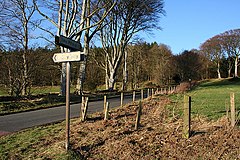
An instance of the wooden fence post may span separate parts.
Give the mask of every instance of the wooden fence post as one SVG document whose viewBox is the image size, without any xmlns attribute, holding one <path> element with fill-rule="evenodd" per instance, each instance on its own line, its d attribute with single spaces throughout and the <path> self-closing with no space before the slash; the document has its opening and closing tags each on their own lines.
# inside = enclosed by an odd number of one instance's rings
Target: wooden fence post
<svg viewBox="0 0 240 160">
<path fill-rule="evenodd" d="M 104 120 L 108 120 L 109 116 L 109 102 L 106 102 L 105 114 L 104 119 Z"/>
<path fill-rule="evenodd" d="M 107 96 L 105 94 L 104 96 L 104 112 L 106 110 L 107 100 Z"/>
<path fill-rule="evenodd" d="M 229 120 L 230 119 L 229 116 L 229 105 L 227 100 L 226 98 L 225 102 L 226 116 Z"/>
<path fill-rule="evenodd" d="M 141 90 L 141 100 L 145 99 L 144 98 L 144 92 L 142 88 Z"/>
<path fill-rule="evenodd" d="M 135 102 L 136 91 L 134 89 L 133 94 L 133 102 Z"/>
<path fill-rule="evenodd" d="M 184 120 L 183 129 L 183 137 L 185 138 L 189 138 L 191 135 L 190 136 L 191 132 L 191 97 L 189 96 L 184 95 L 184 118 L 183 122 Z"/>
<path fill-rule="evenodd" d="M 123 104 L 124 94 L 125 93 L 121 92 L 121 107 L 123 107 Z"/>
<path fill-rule="evenodd" d="M 80 115 L 80 119 L 82 122 L 83 117 L 83 113 L 85 105 L 85 98 L 86 97 L 82 96 L 82 99 L 80 113 L 81 111 Z"/>
<path fill-rule="evenodd" d="M 151 96 L 150 95 L 150 91 L 148 87 L 147 92 L 147 97 Z"/>
<path fill-rule="evenodd" d="M 236 117 L 235 108 L 235 94 L 234 93 L 230 93 L 230 98 L 231 112 L 231 126 L 234 127 L 235 125 L 235 115 Z"/>
<path fill-rule="evenodd" d="M 140 120 L 142 112 L 142 103 L 140 100 L 139 105 L 137 111 L 137 113 L 135 125 L 135 130 L 137 130 L 139 128 L 140 124 Z"/>
<path fill-rule="evenodd" d="M 81 98 L 84 99 L 82 103 L 83 108 L 82 109 L 82 121 L 85 121 L 87 116 L 88 105 L 88 101 L 89 99 L 90 98 L 86 97 Z"/>
</svg>

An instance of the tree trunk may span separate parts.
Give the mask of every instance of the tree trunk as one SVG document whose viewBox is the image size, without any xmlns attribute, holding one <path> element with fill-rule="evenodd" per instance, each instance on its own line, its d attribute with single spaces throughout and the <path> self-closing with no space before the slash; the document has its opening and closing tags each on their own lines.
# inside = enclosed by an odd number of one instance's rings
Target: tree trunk
<svg viewBox="0 0 240 160">
<path fill-rule="evenodd" d="M 108 64 L 107 66 L 108 60 L 106 55 L 105 64 L 105 86 L 106 88 L 104 89 L 108 89 L 108 84 L 109 86 L 108 81 L 109 83 L 108 69 Z"/>
<path fill-rule="evenodd" d="M 76 88 L 78 96 L 79 95 L 81 95 L 83 90 L 83 83 L 85 78 L 86 66 L 86 61 L 82 61 L 84 62 L 80 62 L 79 75 L 78 76 Z"/>
<path fill-rule="evenodd" d="M 125 51 L 124 54 L 124 61 L 123 74 L 123 85 L 122 89 L 125 90 L 126 90 L 127 78 L 128 77 L 127 72 L 127 51 Z"/>
<path fill-rule="evenodd" d="M 231 77 L 231 69 L 228 69 L 228 77 Z"/>
<path fill-rule="evenodd" d="M 12 97 L 13 95 L 13 83 L 11 74 L 11 70 L 12 69 L 8 68 L 8 72 L 9 86 L 9 93 Z"/>
<path fill-rule="evenodd" d="M 234 77 L 238 77 L 238 56 L 236 56 L 235 61 L 235 70 Z"/>
<path fill-rule="evenodd" d="M 84 61 L 80 62 L 79 75 L 77 81 L 77 85 L 76 89 L 78 94 L 81 95 L 82 95 L 83 89 L 83 84 L 85 79 L 86 69 L 86 61 L 89 51 L 89 44 L 90 40 L 89 35 L 90 29 L 88 29 L 90 28 L 86 29 L 84 37 L 84 50 L 85 56 L 86 56 Z M 91 14 L 90 13 L 90 0 L 86 1 L 85 0 L 86 5 L 87 15 Z M 90 27 L 90 19 L 88 16 L 86 19 L 86 27 Z M 83 13 L 81 18 L 83 18 L 85 14 Z"/>
<path fill-rule="evenodd" d="M 231 73 L 232 67 L 233 66 L 230 59 L 228 61 L 228 77 L 231 77 Z"/>
<path fill-rule="evenodd" d="M 220 63 L 218 62 L 217 64 L 218 68 L 217 66 L 218 79 L 221 79 L 220 67 Z"/>
<path fill-rule="evenodd" d="M 66 94 L 66 63 L 62 63 L 62 67 L 61 80 L 61 93 L 59 93 L 63 96 L 67 95 Z"/>
<path fill-rule="evenodd" d="M 108 89 L 109 91 L 113 91 L 115 82 L 115 70 L 110 70 L 110 74 L 108 84 Z"/>
<path fill-rule="evenodd" d="M 27 60 L 28 44 L 28 23 L 25 15 L 24 13 L 23 15 L 24 21 L 23 19 L 24 25 L 24 49 L 22 57 L 23 59 L 23 78 L 22 95 L 25 96 L 27 92 L 28 78 L 29 78 L 28 75 L 28 69 Z M 23 12 L 25 13 L 25 11 Z"/>
<path fill-rule="evenodd" d="M 206 72 L 206 79 L 209 79 L 209 70 L 208 72 L 209 68 L 209 65 L 207 63 Z"/>
<path fill-rule="evenodd" d="M 22 96 L 25 96 L 27 92 L 27 81 L 28 77 L 27 72 L 27 66 L 26 53 L 23 53 L 23 69 L 24 67 L 23 74 L 23 78 L 22 82 L 23 80 L 22 85 Z"/>
</svg>

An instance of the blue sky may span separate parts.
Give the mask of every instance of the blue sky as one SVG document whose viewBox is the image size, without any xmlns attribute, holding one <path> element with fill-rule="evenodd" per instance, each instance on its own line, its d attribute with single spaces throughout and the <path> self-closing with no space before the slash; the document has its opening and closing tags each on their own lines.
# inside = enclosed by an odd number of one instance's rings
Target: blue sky
<svg viewBox="0 0 240 160">
<path fill-rule="evenodd" d="M 213 36 L 231 29 L 235 29 L 240 28 L 240 0 L 165 0 L 165 6 L 166 16 L 160 20 L 161 31 L 153 31 L 154 35 L 148 35 L 144 36 L 144 40 L 148 42 L 152 42 L 163 43 L 170 46 L 174 54 L 178 54 L 185 50 L 198 49 L 201 43 L 202 43 Z"/>
</svg>

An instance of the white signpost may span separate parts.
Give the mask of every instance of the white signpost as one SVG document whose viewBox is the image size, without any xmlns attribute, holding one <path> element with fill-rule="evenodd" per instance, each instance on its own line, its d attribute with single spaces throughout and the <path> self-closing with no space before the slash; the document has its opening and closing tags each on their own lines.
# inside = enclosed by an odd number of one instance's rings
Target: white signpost
<svg viewBox="0 0 240 160">
<path fill-rule="evenodd" d="M 52 58 L 54 62 L 66 62 L 66 140 L 65 147 L 68 152 L 69 147 L 70 137 L 70 99 L 69 101 L 70 93 L 70 62 L 77 61 L 85 61 L 85 53 L 80 51 L 82 48 L 80 43 L 63 36 L 55 36 L 55 44 L 58 45 L 62 46 L 71 50 L 72 51 L 77 51 L 75 52 L 61 53 L 57 53 L 53 55 L 53 58 Z"/>
<path fill-rule="evenodd" d="M 77 52 L 60 53 L 55 53 L 53 56 L 53 61 L 56 62 L 67 62 L 80 61 L 84 61 L 85 57 L 85 56 L 84 52 L 77 51 Z"/>
</svg>

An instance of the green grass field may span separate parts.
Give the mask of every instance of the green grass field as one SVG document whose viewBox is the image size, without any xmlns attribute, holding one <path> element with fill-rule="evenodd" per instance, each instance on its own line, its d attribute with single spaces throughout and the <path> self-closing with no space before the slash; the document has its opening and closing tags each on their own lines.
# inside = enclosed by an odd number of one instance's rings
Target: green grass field
<svg viewBox="0 0 240 160">
<path fill-rule="evenodd" d="M 59 93 L 60 91 L 60 86 L 42 86 L 40 87 L 32 87 L 30 91 L 30 95 L 46 94 L 51 93 Z M 2 86 L 0 86 L 0 96 L 9 96 L 8 91 L 8 89 Z M 70 92 L 73 93 L 75 90 L 74 86 L 71 86 Z"/>
<path fill-rule="evenodd" d="M 237 111 L 240 109 L 240 79 L 235 78 L 237 79 L 215 79 L 200 83 L 201 84 L 195 87 L 190 91 L 184 94 L 190 96 L 191 96 L 192 102 L 192 115 L 195 116 L 202 116 L 206 117 L 211 120 L 215 120 L 227 114 L 226 113 L 227 108 L 230 108 L 230 93 L 234 93 L 235 95 L 235 104 Z M 179 105 L 179 108 L 182 109 L 183 103 L 183 96 L 182 94 L 180 95 L 174 95 L 170 96 L 177 105 Z"/>
<path fill-rule="evenodd" d="M 192 110 L 194 114 L 202 114 L 206 116 L 211 119 L 216 119 L 221 117 L 226 114 L 227 107 L 228 108 L 230 108 L 230 93 L 234 93 L 235 95 L 235 104 L 237 111 L 240 109 L 240 79 L 224 79 L 220 80 L 213 80 L 201 84 L 188 94 L 192 97 Z"/>
<path fill-rule="evenodd" d="M 1 86 L 0 87 L 0 96 L 4 96 L 8 95 L 7 89 L 5 87 Z"/>
<path fill-rule="evenodd" d="M 24 130 L 14 134 L 5 136 L 6 137 L 0 137 L 0 159 L 4 160 L 7 159 L 34 159 L 37 157 L 40 159 L 63 159 L 67 158 L 72 159 L 68 156 L 71 156 L 71 153 L 66 153 L 63 146 L 64 146 L 64 141 L 62 141 L 64 134 L 65 129 L 63 129 L 65 124 L 63 121 L 62 123 L 58 123 L 46 126 L 42 126 L 34 128 Z M 51 146 L 53 140 L 55 141 L 55 140 L 59 141 L 59 146 Z M 40 141 L 44 141 L 44 143 L 39 143 Z M 57 151 L 52 149 L 53 148 L 58 149 Z"/>
</svg>

